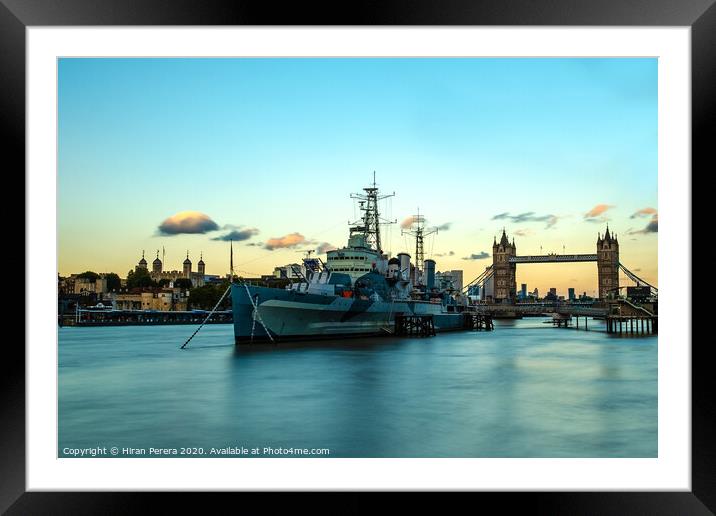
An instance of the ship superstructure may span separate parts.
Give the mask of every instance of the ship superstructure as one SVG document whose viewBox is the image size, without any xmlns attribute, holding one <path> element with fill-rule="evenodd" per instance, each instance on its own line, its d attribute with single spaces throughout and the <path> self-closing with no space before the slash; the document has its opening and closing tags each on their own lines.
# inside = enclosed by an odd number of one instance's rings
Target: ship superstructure
<svg viewBox="0 0 716 516">
<path fill-rule="evenodd" d="M 373 185 L 363 189 L 363 193 L 351 195 L 351 198 L 357 200 L 359 209 L 363 215 L 359 220 L 350 224 L 348 242 L 345 247 L 327 252 L 327 268 L 333 271 L 348 274 L 353 281 L 370 272 L 375 270 L 384 275 L 387 270 L 388 257 L 383 251 L 382 247 L 380 225 L 393 223 L 387 220 L 381 219 L 378 202 L 395 194 L 380 195 L 374 177 Z"/>
</svg>

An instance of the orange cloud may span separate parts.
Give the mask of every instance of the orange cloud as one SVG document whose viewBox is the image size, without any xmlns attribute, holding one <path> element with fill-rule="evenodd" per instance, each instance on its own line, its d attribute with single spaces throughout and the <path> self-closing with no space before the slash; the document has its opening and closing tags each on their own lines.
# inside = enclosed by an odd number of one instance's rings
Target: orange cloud
<svg viewBox="0 0 716 516">
<path fill-rule="evenodd" d="M 604 213 L 615 206 L 604 204 L 598 204 L 585 214 L 583 218 L 594 218 L 598 217 Z"/>
<path fill-rule="evenodd" d="M 293 233 L 276 238 L 271 238 L 265 243 L 264 248 L 270 250 L 278 249 L 283 248 L 289 248 L 297 246 L 305 242 L 306 238 L 299 233 L 295 232 Z"/>
<path fill-rule="evenodd" d="M 653 208 L 649 207 L 647 207 L 640 210 L 639 210 L 630 216 L 630 218 L 644 217 L 649 216 L 654 216 L 657 214 L 657 210 Z"/>
<path fill-rule="evenodd" d="M 406 218 L 400 223 L 400 227 L 403 229 L 409 229 L 416 220 L 416 216 L 410 216 Z"/>
</svg>

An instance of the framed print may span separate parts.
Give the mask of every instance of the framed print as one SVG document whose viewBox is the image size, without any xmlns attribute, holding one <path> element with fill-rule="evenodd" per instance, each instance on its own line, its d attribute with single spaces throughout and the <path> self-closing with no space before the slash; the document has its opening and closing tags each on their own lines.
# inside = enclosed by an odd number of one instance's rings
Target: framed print
<svg viewBox="0 0 716 516">
<path fill-rule="evenodd" d="M 51 507 L 109 512 L 149 500 L 151 491 L 422 491 L 525 492 L 518 500 L 549 514 L 593 511 L 707 514 L 714 508 L 712 385 L 703 351 L 691 338 L 691 170 L 705 169 L 713 106 L 715 9 L 709 2 L 591 7 L 451 3 L 437 11 L 431 4 L 364 6 L 350 19 L 304 11 L 265 12 L 253 6 L 179 4 L 168 13 L 158 2 L 134 6 L 3 2 L 3 119 L 26 180 L 26 346 L 9 350 L 3 413 L 2 508 L 10 514 L 44 513 Z M 81 491 L 149 491 L 141 495 L 86 493 Z M 47 303 L 48 282 L 55 285 L 56 302 Z"/>
</svg>

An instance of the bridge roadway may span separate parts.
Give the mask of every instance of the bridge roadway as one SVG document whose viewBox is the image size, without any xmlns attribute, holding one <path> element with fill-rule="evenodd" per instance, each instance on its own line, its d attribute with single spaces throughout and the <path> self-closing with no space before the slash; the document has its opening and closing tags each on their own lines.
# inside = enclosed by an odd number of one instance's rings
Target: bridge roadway
<svg viewBox="0 0 716 516">
<path fill-rule="evenodd" d="M 480 313 L 498 314 L 505 313 L 526 315 L 559 314 L 566 315 L 596 317 L 606 317 L 609 312 L 609 308 L 597 303 L 557 303 L 559 302 L 551 303 L 548 302 L 544 303 L 494 304 L 475 304 L 476 310 Z"/>
<path fill-rule="evenodd" d="M 555 254 L 541 255 L 512 256 L 508 258 L 509 263 L 557 263 L 580 262 L 592 262 L 597 261 L 597 253 L 593 254 L 565 254 L 559 255 Z"/>
</svg>

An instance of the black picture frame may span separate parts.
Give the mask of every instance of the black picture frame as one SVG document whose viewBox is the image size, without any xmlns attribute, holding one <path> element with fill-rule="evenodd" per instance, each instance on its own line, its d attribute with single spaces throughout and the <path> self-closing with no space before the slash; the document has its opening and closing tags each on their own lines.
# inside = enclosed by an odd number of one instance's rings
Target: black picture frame
<svg viewBox="0 0 716 516">
<path fill-rule="evenodd" d="M 185 0 L 0 0 L 0 94 L 5 170 L 4 176 L 24 177 L 25 157 L 25 29 L 29 26 L 146 25 L 478 25 L 691 26 L 692 48 L 692 178 L 715 169 L 709 137 L 716 123 L 716 0 L 549 0 L 495 0 L 480 2 L 473 0 L 432 1 L 428 0 L 355 2 L 338 9 L 339 3 L 294 3 L 279 8 L 268 2 Z M 708 338 L 692 348 L 692 492 L 479 493 L 476 503 L 497 502 L 503 511 L 519 506 L 539 514 L 710 514 L 716 511 L 715 383 L 708 357 Z M 0 510 L 9 514 L 117 514 L 146 510 L 148 503 L 160 503 L 164 513 L 174 506 L 190 510 L 186 493 L 96 493 L 25 492 L 25 348 L 6 338 L 1 360 L 0 389 Z M 383 504 L 382 499 L 367 493 L 351 493 L 334 507 L 338 512 L 366 512 Z M 272 495 L 271 510 L 279 503 L 317 507 L 312 497 L 295 494 L 288 499 Z M 26 293 L 28 303 L 39 295 Z M 679 321 L 691 329 L 692 321 Z M 692 345 L 689 341 L 668 345 Z M 414 498 L 424 506 L 420 496 Z"/>
</svg>

